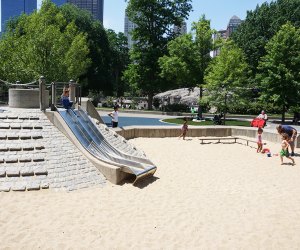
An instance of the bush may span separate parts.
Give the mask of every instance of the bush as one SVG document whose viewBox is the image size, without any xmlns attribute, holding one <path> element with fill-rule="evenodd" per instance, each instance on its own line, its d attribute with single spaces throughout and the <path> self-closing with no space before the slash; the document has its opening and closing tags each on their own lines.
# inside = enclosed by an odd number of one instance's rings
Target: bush
<svg viewBox="0 0 300 250">
<path fill-rule="evenodd" d="M 164 107 L 164 111 L 167 112 L 190 112 L 189 106 L 185 104 L 170 104 L 165 106 Z"/>
</svg>

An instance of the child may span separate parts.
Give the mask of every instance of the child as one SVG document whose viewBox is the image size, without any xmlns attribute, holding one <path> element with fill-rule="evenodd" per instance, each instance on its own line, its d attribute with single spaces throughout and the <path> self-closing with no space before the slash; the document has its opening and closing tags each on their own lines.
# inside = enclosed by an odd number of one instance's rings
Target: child
<svg viewBox="0 0 300 250">
<path fill-rule="evenodd" d="M 262 152 L 263 143 L 262 142 L 262 136 L 263 130 L 260 126 L 258 129 L 257 140 L 257 144 L 258 148 L 257 149 L 257 153 Z"/>
<path fill-rule="evenodd" d="M 289 150 L 288 152 L 289 142 L 289 138 L 288 134 L 284 133 L 280 134 L 282 135 L 282 142 L 281 144 L 282 148 L 280 152 L 281 165 L 283 165 L 283 158 L 284 156 L 289 159 L 292 160 L 292 165 L 295 165 L 295 162 L 293 158 L 289 156 Z"/>
<path fill-rule="evenodd" d="M 109 115 L 112 119 L 112 127 L 114 128 L 118 127 L 118 115 L 119 117 L 118 110 L 119 106 L 117 105 L 114 106 L 114 111 L 108 114 L 108 117 Z"/>
<path fill-rule="evenodd" d="M 61 96 L 61 100 L 62 104 L 65 109 L 68 109 L 72 108 L 73 104 L 73 102 L 69 100 L 69 88 L 64 87 L 63 90 L 63 92 Z"/>
<path fill-rule="evenodd" d="M 188 128 L 187 120 L 188 119 L 184 118 L 184 122 L 181 129 L 182 132 L 179 137 L 180 140 L 180 137 L 183 137 L 183 140 L 185 140 L 186 132 L 187 134 Z"/>
</svg>

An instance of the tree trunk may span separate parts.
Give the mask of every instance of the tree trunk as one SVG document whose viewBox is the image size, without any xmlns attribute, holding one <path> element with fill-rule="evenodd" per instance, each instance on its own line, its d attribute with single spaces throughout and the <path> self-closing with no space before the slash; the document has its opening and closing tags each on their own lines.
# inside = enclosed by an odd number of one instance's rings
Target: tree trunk
<svg viewBox="0 0 300 250">
<path fill-rule="evenodd" d="M 283 124 L 285 121 L 285 105 L 283 105 L 282 108 L 282 120 L 281 118 Z"/>
<path fill-rule="evenodd" d="M 224 117 L 224 126 L 226 122 L 226 118 L 227 106 L 227 92 L 225 92 L 225 104 Z"/>
<path fill-rule="evenodd" d="M 199 120 L 203 119 L 203 112 L 201 104 L 199 104 L 198 107 L 198 119 L 201 119 Z M 200 102 L 202 100 L 203 92 L 203 88 L 204 87 L 200 86 L 200 93 L 199 98 L 200 96 Z"/>
<path fill-rule="evenodd" d="M 149 93 L 151 94 L 148 94 L 148 110 L 152 110 L 153 98 L 154 94 L 153 96 L 153 93 Z"/>
</svg>

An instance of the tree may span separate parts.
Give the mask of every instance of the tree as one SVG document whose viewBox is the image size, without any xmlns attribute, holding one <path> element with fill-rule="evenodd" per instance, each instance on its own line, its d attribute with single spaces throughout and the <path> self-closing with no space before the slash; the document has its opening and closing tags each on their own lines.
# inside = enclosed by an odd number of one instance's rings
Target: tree
<svg viewBox="0 0 300 250">
<path fill-rule="evenodd" d="M 297 105 L 300 97 L 300 76 L 299 72 L 300 64 L 300 29 L 295 27 L 290 23 L 283 25 L 276 35 L 266 44 L 266 54 L 259 63 L 259 72 L 258 77 L 262 90 L 262 94 L 260 98 L 276 105 L 282 107 L 282 123 L 285 119 L 285 113 L 289 107 Z"/>
<path fill-rule="evenodd" d="M 126 84 L 122 78 L 123 73 L 125 69 L 129 63 L 129 51 L 127 42 L 127 38 L 125 37 L 123 33 L 119 32 L 117 35 L 113 30 L 109 29 L 107 32 L 109 43 L 110 44 L 111 56 L 110 60 L 111 62 L 111 71 L 114 89 L 118 97 L 123 96 L 125 91 L 127 87 Z"/>
<path fill-rule="evenodd" d="M 159 59 L 159 63 L 162 70 L 161 75 L 170 80 L 177 83 L 178 87 L 191 87 L 200 86 L 200 99 L 202 99 L 203 88 L 205 71 L 211 60 L 210 52 L 213 48 L 213 43 L 212 36 L 214 32 L 210 27 L 210 21 L 206 19 L 204 14 L 197 23 L 193 22 L 192 29 L 195 33 L 194 40 L 192 34 L 181 36 L 169 42 L 168 47 L 169 56 L 166 55 Z M 198 109 L 199 118 L 202 118 L 201 104 Z"/>
<path fill-rule="evenodd" d="M 245 56 L 242 50 L 236 46 L 231 40 L 225 42 L 223 46 L 220 51 L 220 54 L 212 61 L 207 70 L 205 78 L 206 83 L 206 87 L 209 93 L 210 105 L 216 107 L 224 113 L 224 121 L 228 105 L 236 102 L 239 98 L 239 93 L 247 85 L 248 66 L 246 62 Z"/>
<path fill-rule="evenodd" d="M 85 82 L 84 90 L 87 92 L 87 90 L 102 91 L 106 94 L 111 95 L 113 91 L 113 83 L 114 79 L 112 79 L 111 64 L 112 51 L 108 37 L 108 35 L 100 22 L 92 17 L 91 13 L 85 10 L 79 8 L 72 4 L 65 4 L 60 7 L 60 10 L 67 22 L 67 23 L 74 22 L 80 32 L 85 33 L 87 37 L 89 52 L 88 56 L 91 60 L 91 63 L 86 73 L 80 77 L 81 82 Z"/>
<path fill-rule="evenodd" d="M 272 37 L 278 32 L 282 25 L 289 21 L 296 27 L 300 26 L 300 0 L 278 0 L 270 3 L 264 3 L 260 6 L 257 6 L 254 11 L 248 11 L 245 21 L 240 25 L 237 31 L 233 33 L 232 38 L 235 42 L 244 51 L 248 63 L 252 71 L 252 80 L 254 80 L 260 58 L 266 54 L 265 46 Z"/>
<path fill-rule="evenodd" d="M 193 40 L 192 34 L 187 34 L 178 37 L 168 43 L 168 51 L 169 55 L 165 55 L 159 58 L 159 63 L 161 70 L 161 76 L 172 82 L 174 88 L 183 88 L 181 87 L 192 88 L 197 86 L 198 80 L 200 60 L 198 55 L 196 46 Z"/>
<path fill-rule="evenodd" d="M 149 109 L 152 109 L 152 102 L 154 94 L 158 92 L 167 89 L 171 84 L 160 76 L 160 68 L 158 63 L 158 59 L 167 53 L 167 45 L 169 41 L 176 37 L 177 33 L 173 30 L 174 25 L 180 26 L 187 17 L 192 7 L 190 3 L 192 0 L 159 0 L 129 0 L 128 6 L 126 12 L 130 20 L 138 26 L 132 32 L 133 39 L 136 41 L 130 54 L 131 63 L 124 74 L 124 78 L 128 81 L 130 85 L 140 90 L 142 94 L 148 95 L 148 105 Z"/>
<path fill-rule="evenodd" d="M 66 23 L 65 19 L 56 6 L 50 1 L 44 1 L 40 11 L 32 13 L 30 16 L 23 15 L 17 20 L 8 25 L 8 30 L 0 41 L 0 53 L 1 57 L 0 66 L 4 78 L 11 82 L 18 80 L 24 82 L 28 82 L 38 78 L 39 76 L 43 75 L 48 79 L 54 81 L 66 81 L 72 78 L 76 79 L 85 73 L 90 63 L 90 59 L 87 56 L 89 52 L 87 42 L 86 35 L 78 30 L 74 22 Z"/>
</svg>

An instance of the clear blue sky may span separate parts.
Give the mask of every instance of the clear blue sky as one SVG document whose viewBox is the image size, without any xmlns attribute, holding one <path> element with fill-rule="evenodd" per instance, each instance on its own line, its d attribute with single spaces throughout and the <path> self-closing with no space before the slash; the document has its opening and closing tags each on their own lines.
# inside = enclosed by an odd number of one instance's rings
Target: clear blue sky
<svg viewBox="0 0 300 250">
<path fill-rule="evenodd" d="M 246 16 L 247 10 L 254 10 L 256 6 L 266 2 L 270 3 L 272 0 L 193 0 L 192 4 L 193 6 L 193 11 L 191 12 L 187 22 L 188 26 L 188 31 L 190 31 L 191 23 L 199 20 L 202 14 L 205 14 L 206 18 L 211 20 L 211 27 L 217 30 L 226 29 L 228 23 L 231 17 L 235 15 L 244 20 Z M 118 32 L 124 32 L 124 19 L 126 4 L 124 0 L 104 0 L 104 27 L 112 29 Z"/>
</svg>

